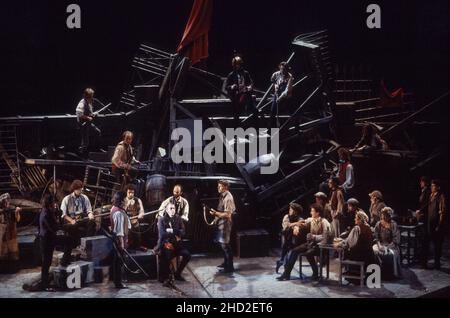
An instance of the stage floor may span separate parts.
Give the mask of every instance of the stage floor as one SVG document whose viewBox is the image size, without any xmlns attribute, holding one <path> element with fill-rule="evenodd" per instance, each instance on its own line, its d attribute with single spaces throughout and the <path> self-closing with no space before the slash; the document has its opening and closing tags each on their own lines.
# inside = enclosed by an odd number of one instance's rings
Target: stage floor
<svg viewBox="0 0 450 318">
<path fill-rule="evenodd" d="M 311 269 L 304 260 L 304 280 L 299 279 L 298 262 L 292 274 L 292 280 L 280 282 L 275 279 L 278 275 L 274 271 L 277 251 L 273 251 L 273 256 L 260 258 L 235 259 L 236 272 L 232 274 L 223 274 L 217 273 L 216 266 L 223 260 L 218 256 L 195 255 L 184 274 L 187 281 L 176 285 L 184 294 L 165 287 L 156 281 L 135 282 L 127 284 L 129 288 L 117 291 L 111 282 L 106 284 L 91 284 L 87 287 L 77 290 L 65 292 L 44 292 L 32 293 L 22 290 L 22 285 L 40 276 L 39 268 L 21 271 L 17 274 L 11 275 L 0 275 L 0 298 L 7 298 L 152 298 L 224 298 L 349 298 L 354 297 L 359 298 L 366 297 L 373 298 L 418 297 L 440 291 L 440 296 L 446 295 L 442 290 L 450 287 L 450 262 L 449 251 L 443 258 L 442 271 L 420 269 L 417 265 L 403 269 L 403 278 L 399 280 L 382 282 L 382 288 L 378 289 L 359 288 L 358 286 L 339 286 L 337 279 L 337 266 L 336 261 L 331 261 L 330 279 L 320 282 L 310 281 Z M 446 248 L 450 242 L 446 241 Z"/>
</svg>

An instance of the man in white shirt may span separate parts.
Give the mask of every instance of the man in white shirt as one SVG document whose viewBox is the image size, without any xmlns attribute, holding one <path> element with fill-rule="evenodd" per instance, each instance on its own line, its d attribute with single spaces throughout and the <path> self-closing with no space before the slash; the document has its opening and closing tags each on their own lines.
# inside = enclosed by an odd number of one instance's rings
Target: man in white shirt
<svg viewBox="0 0 450 318">
<path fill-rule="evenodd" d="M 168 204 L 171 203 L 175 205 L 176 213 L 178 215 L 184 220 L 182 221 L 188 222 L 189 220 L 189 205 L 188 201 L 184 198 L 182 197 L 183 193 L 183 190 L 181 185 L 178 184 L 174 186 L 173 191 L 173 196 L 163 201 L 159 209 L 160 210 L 159 215 L 159 216 L 163 216 L 165 211 Z"/>
<path fill-rule="evenodd" d="M 86 152 L 89 146 L 90 128 L 92 127 L 98 130 L 93 124 L 92 122 L 94 118 L 93 107 L 94 94 L 94 90 L 90 88 L 86 88 L 83 95 L 83 99 L 79 103 L 76 108 L 76 113 L 81 135 L 81 145 L 79 149 L 82 154 Z"/>
<path fill-rule="evenodd" d="M 70 238 L 71 244 L 67 244 L 67 248 L 65 248 L 64 255 L 61 261 L 61 266 L 67 266 L 70 261 L 70 257 L 72 249 L 79 245 L 82 237 L 91 236 L 95 235 L 95 227 L 94 216 L 89 198 L 86 195 L 82 194 L 83 184 L 82 180 L 73 180 L 71 187 L 72 193 L 66 196 L 61 203 L 62 218 L 65 224 L 64 229 Z"/>
<path fill-rule="evenodd" d="M 113 278 L 114 284 L 117 289 L 122 289 L 127 287 L 122 283 L 122 278 L 123 260 L 121 255 L 127 247 L 127 240 L 129 232 L 131 228 L 131 223 L 129 218 L 124 209 L 126 196 L 124 192 L 117 192 L 114 196 L 112 202 L 113 202 L 113 206 L 111 210 L 110 221 L 111 219 L 111 228 L 115 242 L 114 256 L 113 265 Z"/>
</svg>

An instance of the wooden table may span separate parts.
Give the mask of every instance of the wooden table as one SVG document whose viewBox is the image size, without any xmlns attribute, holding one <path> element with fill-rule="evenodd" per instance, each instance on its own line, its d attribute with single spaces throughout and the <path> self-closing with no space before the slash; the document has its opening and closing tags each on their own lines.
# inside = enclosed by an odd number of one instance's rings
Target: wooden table
<svg viewBox="0 0 450 318">
<path fill-rule="evenodd" d="M 323 280 L 323 254 L 325 250 L 328 253 L 326 259 L 326 279 L 329 279 L 329 273 L 330 253 L 333 252 L 338 252 L 339 257 L 339 261 L 341 262 L 343 258 L 343 249 L 341 248 L 337 248 L 332 244 L 318 244 L 319 249 L 320 253 L 319 260 L 319 278 Z"/>
</svg>

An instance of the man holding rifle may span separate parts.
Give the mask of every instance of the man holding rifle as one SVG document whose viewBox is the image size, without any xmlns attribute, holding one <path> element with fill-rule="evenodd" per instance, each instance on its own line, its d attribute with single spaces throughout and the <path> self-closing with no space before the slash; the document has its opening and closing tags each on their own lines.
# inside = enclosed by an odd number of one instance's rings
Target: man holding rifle
<svg viewBox="0 0 450 318">
<path fill-rule="evenodd" d="M 125 200 L 125 210 L 128 216 L 132 218 L 131 221 L 131 226 L 132 228 L 129 237 L 130 241 L 129 246 L 133 249 L 140 249 L 142 240 L 140 231 L 139 222 L 141 220 L 144 218 L 144 210 L 142 200 L 135 196 L 136 189 L 133 185 L 129 184 L 126 189 L 127 193 Z"/>
<path fill-rule="evenodd" d="M 81 241 L 81 237 L 92 236 L 95 234 L 95 227 L 94 216 L 89 198 L 86 195 L 82 194 L 83 182 L 79 180 L 73 180 L 71 187 L 72 193 L 64 198 L 61 204 L 62 217 L 64 224 L 64 229 L 70 238 L 72 244 L 68 244 L 65 249 L 63 257 L 60 265 L 65 266 L 69 265 L 72 249 L 79 245 Z"/>
</svg>

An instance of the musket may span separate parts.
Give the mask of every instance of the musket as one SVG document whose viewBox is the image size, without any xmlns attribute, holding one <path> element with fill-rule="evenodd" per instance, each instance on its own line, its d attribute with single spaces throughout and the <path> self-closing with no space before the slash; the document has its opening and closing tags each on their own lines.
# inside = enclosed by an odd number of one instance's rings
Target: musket
<svg viewBox="0 0 450 318">
<path fill-rule="evenodd" d="M 96 117 L 97 116 L 102 112 L 107 109 L 113 104 L 111 103 L 109 103 L 109 104 L 105 106 L 99 110 L 93 113 L 92 116 L 92 117 Z M 85 121 L 85 122 L 80 125 L 83 126 L 87 124 L 87 121 Z"/>
<path fill-rule="evenodd" d="M 96 215 L 94 215 L 94 219 L 97 218 L 101 218 L 107 216 L 111 215 L 110 214 L 110 212 L 105 213 Z M 76 223 L 78 223 L 88 220 L 90 220 L 89 217 L 83 217 L 85 218 L 81 218 L 77 220 L 76 219 Z M 70 223 L 66 223 L 70 225 Z"/>
<path fill-rule="evenodd" d="M 160 210 L 156 210 L 144 213 L 143 216 L 143 217 L 149 215 L 155 214 L 165 210 L 166 209 L 158 209 Z M 139 217 L 139 215 L 135 216 L 134 216 L 129 219 L 131 220 L 140 218 Z"/>
</svg>

